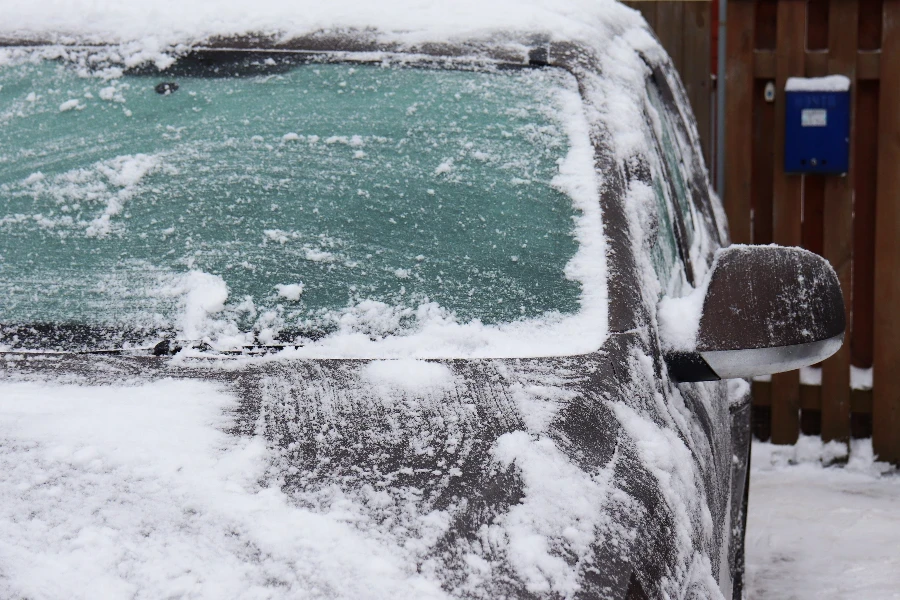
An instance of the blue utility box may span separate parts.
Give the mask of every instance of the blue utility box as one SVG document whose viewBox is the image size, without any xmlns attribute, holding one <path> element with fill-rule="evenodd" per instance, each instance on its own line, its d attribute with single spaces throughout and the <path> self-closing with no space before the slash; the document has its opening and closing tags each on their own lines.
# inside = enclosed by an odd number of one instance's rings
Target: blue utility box
<svg viewBox="0 0 900 600">
<path fill-rule="evenodd" d="M 846 173 L 849 165 L 850 105 L 849 79 L 841 75 L 818 78 L 789 78 L 785 88 L 786 104 L 785 149 L 785 171 L 789 173 L 806 173 L 839 174 Z"/>
</svg>

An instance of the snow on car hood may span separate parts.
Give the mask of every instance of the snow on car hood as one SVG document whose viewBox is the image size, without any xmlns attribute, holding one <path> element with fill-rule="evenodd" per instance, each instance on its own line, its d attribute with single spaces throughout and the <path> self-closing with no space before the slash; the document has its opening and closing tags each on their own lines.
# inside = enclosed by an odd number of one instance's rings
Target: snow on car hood
<svg viewBox="0 0 900 600">
<path fill-rule="evenodd" d="M 137 363 L 115 359 L 84 362 L 67 374 L 32 357 L 30 366 L 8 364 L 0 395 L 0 595 L 50 597 L 107 590 L 111 596 L 220 598 L 224 597 L 405 598 L 537 596 L 568 597 L 627 587 L 633 568 L 664 574 L 660 587 L 673 593 L 689 583 L 715 589 L 709 558 L 715 537 L 700 468 L 690 452 L 709 443 L 698 424 L 685 419 L 683 406 L 663 408 L 633 381 L 616 394 L 579 358 L 544 361 L 277 361 L 240 367 Z M 647 539 L 672 536 L 668 547 L 649 549 Z M 633 359 L 633 373 L 641 371 L 641 360 Z"/>
</svg>

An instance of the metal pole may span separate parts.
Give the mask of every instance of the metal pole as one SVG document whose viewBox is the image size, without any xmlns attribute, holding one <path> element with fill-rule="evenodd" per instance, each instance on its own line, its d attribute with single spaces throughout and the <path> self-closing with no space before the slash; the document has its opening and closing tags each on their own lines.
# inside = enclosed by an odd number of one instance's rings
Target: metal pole
<svg viewBox="0 0 900 600">
<path fill-rule="evenodd" d="M 716 128 L 715 132 L 716 140 L 716 175 L 715 188 L 718 195 L 724 198 L 725 172 L 725 154 L 728 150 L 725 146 L 725 116 L 726 60 L 727 8 L 728 0 L 719 0 L 718 43 L 718 60 L 716 94 Z"/>
</svg>

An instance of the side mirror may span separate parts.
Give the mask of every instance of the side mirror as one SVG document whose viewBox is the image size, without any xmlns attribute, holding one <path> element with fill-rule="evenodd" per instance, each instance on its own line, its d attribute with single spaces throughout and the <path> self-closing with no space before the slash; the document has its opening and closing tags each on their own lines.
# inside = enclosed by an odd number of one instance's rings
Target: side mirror
<svg viewBox="0 0 900 600">
<path fill-rule="evenodd" d="M 686 382 L 757 376 L 793 370 L 819 362 L 835 353 L 842 345 L 845 327 L 845 310 L 840 284 L 832 267 L 824 258 L 800 248 L 737 245 L 718 250 L 707 283 L 686 298 L 662 299 L 659 310 L 660 330 L 670 374 L 678 381 Z"/>
</svg>

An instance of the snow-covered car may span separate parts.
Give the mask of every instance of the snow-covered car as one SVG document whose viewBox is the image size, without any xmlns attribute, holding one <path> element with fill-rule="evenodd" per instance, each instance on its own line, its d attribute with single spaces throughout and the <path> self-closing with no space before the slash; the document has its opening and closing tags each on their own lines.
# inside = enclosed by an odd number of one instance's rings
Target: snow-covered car
<svg viewBox="0 0 900 600">
<path fill-rule="evenodd" d="M 12 13 L 0 59 L 0 470 L 0 597 L 109 597 L 512 598 L 740 598 L 750 433 L 748 377 L 812 365 L 839 349 L 844 334 L 844 307 L 837 278 L 825 260 L 797 248 L 730 246 L 721 202 L 711 190 L 691 109 L 671 62 L 638 13 L 611 2 L 294 3 L 246 17 L 247 3 L 222 3 L 215 17 L 173 1 L 151 11 L 111 1 Z"/>
</svg>

